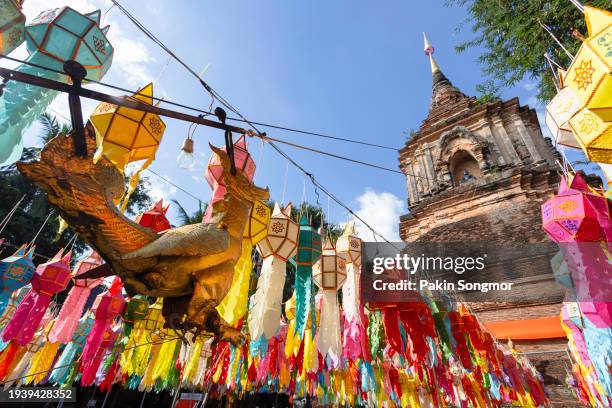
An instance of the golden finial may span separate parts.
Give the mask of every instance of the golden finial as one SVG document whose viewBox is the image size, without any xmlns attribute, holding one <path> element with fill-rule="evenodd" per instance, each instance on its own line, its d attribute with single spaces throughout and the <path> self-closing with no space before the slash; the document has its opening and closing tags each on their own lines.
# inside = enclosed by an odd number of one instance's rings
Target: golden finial
<svg viewBox="0 0 612 408">
<path fill-rule="evenodd" d="M 431 67 L 432 74 L 433 73 L 437 72 L 435 71 L 440 71 L 440 67 L 438 65 L 433 56 L 434 50 L 435 52 L 434 47 L 430 44 L 427 38 L 425 33 L 423 31 L 424 44 L 424 48 L 425 54 L 429 56 Z"/>
</svg>

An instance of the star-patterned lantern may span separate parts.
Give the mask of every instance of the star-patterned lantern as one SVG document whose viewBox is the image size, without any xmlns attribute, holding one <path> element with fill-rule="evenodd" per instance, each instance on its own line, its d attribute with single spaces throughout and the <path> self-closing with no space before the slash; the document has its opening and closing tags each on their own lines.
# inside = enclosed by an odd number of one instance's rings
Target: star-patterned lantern
<svg viewBox="0 0 612 408">
<path fill-rule="evenodd" d="M 257 244 L 258 251 L 264 259 L 256 291 L 252 299 L 253 304 L 248 321 L 249 331 L 253 340 L 257 340 L 264 336 L 267 340 L 275 335 L 280 325 L 282 294 L 285 278 L 286 261 L 296 254 L 299 229 L 298 224 L 291 219 L 291 204 L 281 210 L 280 206 L 276 202 L 270 221 L 266 237 Z"/>
<path fill-rule="evenodd" d="M 588 186 L 580 174 L 576 174 L 569 184 L 564 177 L 561 181 L 559 193 L 542 204 L 542 217 L 543 227 L 550 239 L 556 242 L 598 242 L 606 239 L 606 230 L 609 226 L 610 215 L 606 198 L 590 191 Z"/>
<path fill-rule="evenodd" d="M 612 121 L 612 13 L 585 5 L 584 12 L 588 33 L 588 37 L 583 43 L 569 68 L 564 80 L 567 86 L 571 87 L 587 109 L 603 121 Z"/>
<path fill-rule="evenodd" d="M 312 291 L 312 267 L 319 259 L 321 252 L 321 236 L 310 224 L 305 214 L 303 214 L 300 220 L 298 250 L 296 256 L 296 276 L 295 280 L 296 296 L 296 319 L 295 330 L 299 334 L 299 338 L 302 338 L 308 319 L 308 315 L 311 305 L 313 296 Z"/>
<path fill-rule="evenodd" d="M 128 196 L 137 186 L 141 172 L 147 168 L 153 161 L 167 126 L 158 115 L 138 110 L 106 103 L 100 103 L 90 118 L 95 131 L 98 149 L 94 155 L 94 162 L 98 161 L 103 156 L 110 161 L 123 173 L 128 163 L 145 160 L 138 170 L 134 172 L 130 180 L 128 194 L 124 199 L 124 206 L 126 205 Z M 149 105 L 153 105 L 153 84 L 151 83 L 128 98 Z"/>
<path fill-rule="evenodd" d="M 17 0 L 0 0 L 0 54 L 7 55 L 20 45 L 24 40 L 26 18 L 21 9 L 21 1 Z"/>
<path fill-rule="evenodd" d="M 143 226 L 152 230 L 157 233 L 167 230 L 171 228 L 171 224 L 166 217 L 166 214 L 169 208 L 169 204 L 164 206 L 162 198 L 150 209 L 140 214 L 135 218 L 135 222 Z"/>
<path fill-rule="evenodd" d="M 556 143 L 565 146 L 575 148 L 581 148 L 580 144 L 576 139 L 569 124 L 570 118 L 576 114 L 583 106 L 582 102 L 576 95 L 572 88 L 568 87 L 564 87 L 559 91 L 546 107 L 546 114 L 545 121 L 547 126 L 555 138 Z"/>
<path fill-rule="evenodd" d="M 612 122 L 604 122 L 597 114 L 585 108 L 581 110 L 569 120 L 569 124 L 580 146 L 589 160 L 599 162 L 608 163 L 612 163 Z"/>
<path fill-rule="evenodd" d="M 28 249 L 24 244 L 11 256 L 0 261 L 0 316 L 8 304 L 11 296 L 13 292 L 29 283 L 35 271 L 35 267 L 32 261 L 32 256 L 34 248 Z"/>
<path fill-rule="evenodd" d="M 101 278 L 96 279 L 73 279 L 74 285 L 63 303 L 55 324 L 49 334 L 49 340 L 53 342 L 67 343 L 72 337 L 81 316 L 86 303 L 92 290 L 102 282 Z M 93 268 L 103 264 L 104 262 L 96 251 L 92 251 L 90 255 L 78 262 L 75 266 L 73 276 L 77 276 L 88 271 Z"/>
<path fill-rule="evenodd" d="M 19 306 L 13 317 L 2 333 L 2 339 L 5 341 L 15 339 L 19 345 L 25 345 L 31 341 L 54 295 L 64 290 L 71 279 L 70 263 L 71 251 L 62 256 L 63 248 L 49 261 L 37 267 L 32 277 L 31 282 L 32 288 Z"/>
<path fill-rule="evenodd" d="M 81 14 L 69 7 L 43 12 L 27 25 L 25 37 L 29 54 L 27 62 L 53 70 L 46 69 L 24 64 L 16 68 L 17 71 L 49 79 L 69 83 L 69 77 L 63 73 L 63 64 L 70 60 L 75 60 L 84 66 L 87 71 L 86 79 L 101 80 L 111 65 L 114 51 L 106 36 L 109 27 L 101 28 L 100 23 L 101 14 L 99 10 L 88 14 Z M 15 81 L 9 81 L 4 90 L 2 98 L 4 102 L 3 107 L 0 111 L 0 165 L 12 164 L 20 158 L 23 150 L 22 136 L 29 126 L 39 118 L 58 95 L 57 91 L 29 85 Z"/>
<path fill-rule="evenodd" d="M 253 266 L 252 263 L 252 254 L 253 246 L 266 237 L 271 214 L 271 210 L 266 203 L 258 200 L 253 203 L 243 235 L 241 254 L 234 267 L 234 273 L 229 291 L 217 307 L 217 310 L 223 319 L 234 327 L 245 314 L 248 304 L 248 297 L 250 277 Z"/>
<path fill-rule="evenodd" d="M 142 295 L 135 295 L 129 301 L 127 305 L 123 314 L 123 319 L 125 323 L 124 328 L 123 336 L 128 338 L 136 322 L 137 322 L 145 318 L 147 315 L 149 303 L 146 297 Z"/>
<path fill-rule="evenodd" d="M 322 296 L 321 307 L 317 346 L 319 350 L 324 357 L 329 355 L 334 360 L 339 358 L 341 349 L 340 320 L 339 310 L 337 296 L 338 291 L 346 281 L 346 258 L 337 252 L 328 236 L 324 242 L 320 259 L 313 267 L 313 280 L 317 286 L 322 290 Z"/>
</svg>

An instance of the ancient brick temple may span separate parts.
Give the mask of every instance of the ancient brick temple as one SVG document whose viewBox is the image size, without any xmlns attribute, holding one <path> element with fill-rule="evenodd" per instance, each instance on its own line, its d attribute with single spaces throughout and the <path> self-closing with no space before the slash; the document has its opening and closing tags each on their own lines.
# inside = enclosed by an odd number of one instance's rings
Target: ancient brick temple
<svg viewBox="0 0 612 408">
<path fill-rule="evenodd" d="M 551 144 L 543 137 L 535 110 L 520 104 L 518 98 L 483 103 L 462 93 L 442 72 L 433 57 L 433 49 L 425 38 L 425 50 L 430 60 L 433 79 L 433 87 L 428 114 L 418 131 L 413 134 L 400 151 L 400 168 L 406 176 L 409 213 L 400 218 L 400 236 L 406 242 L 462 242 L 471 241 L 531 243 L 543 243 L 548 241 L 541 227 L 540 204 L 554 194 L 559 181 L 555 163 L 557 157 Z M 531 299 L 540 299 L 526 304 L 472 305 L 480 318 L 500 340 L 512 339 L 515 348 L 524 353 L 541 372 L 554 405 L 568 407 L 577 404 L 565 382 L 565 366 L 570 366 L 565 350 L 567 341 L 561 329 L 559 315 L 565 289 L 555 281 L 549 262 L 550 256 L 524 262 L 519 268 L 532 270 L 513 275 L 521 290 L 532 291 Z"/>
</svg>

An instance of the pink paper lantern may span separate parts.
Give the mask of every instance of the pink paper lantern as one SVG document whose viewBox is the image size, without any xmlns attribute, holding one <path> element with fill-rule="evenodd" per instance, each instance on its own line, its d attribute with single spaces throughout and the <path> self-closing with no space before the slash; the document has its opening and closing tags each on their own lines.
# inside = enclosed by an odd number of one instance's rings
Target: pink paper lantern
<svg viewBox="0 0 612 408">
<path fill-rule="evenodd" d="M 591 190 L 580 174 L 576 174 L 569 185 L 564 176 L 561 181 L 559 193 L 541 205 L 543 227 L 550 239 L 556 242 L 595 242 L 609 240 L 608 237 L 612 238 L 612 224 L 607 199 Z"/>
<path fill-rule="evenodd" d="M 62 258 L 63 248 L 52 259 L 45 263 L 38 266 L 31 280 L 31 284 L 32 288 L 20 304 L 12 319 L 7 325 L 2 333 L 2 339 L 5 341 L 16 339 L 17 343 L 21 345 L 28 344 L 32 339 L 54 295 L 64 290 L 71 279 L 70 263 L 71 251 L 68 251 Z"/>
<path fill-rule="evenodd" d="M 255 171 L 256 166 L 247 148 L 246 140 L 243 134 L 234 144 L 234 162 L 237 169 L 242 171 L 249 180 L 252 181 Z M 213 153 L 209 161 L 205 177 L 211 188 L 215 189 L 219 186 L 225 187 L 222 177 L 223 168 L 219 156 Z M 221 149 L 224 151 L 227 149 L 223 148 Z"/>
</svg>

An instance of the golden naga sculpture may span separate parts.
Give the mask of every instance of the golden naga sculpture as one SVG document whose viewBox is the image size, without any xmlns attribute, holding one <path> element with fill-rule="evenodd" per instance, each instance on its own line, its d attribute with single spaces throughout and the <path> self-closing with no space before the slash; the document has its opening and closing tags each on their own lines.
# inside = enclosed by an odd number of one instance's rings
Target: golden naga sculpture
<svg viewBox="0 0 612 408">
<path fill-rule="evenodd" d="M 253 202 L 257 199 L 269 199 L 269 191 L 253 185 L 238 168 L 233 176 L 230 171 L 230 160 L 226 152 L 211 146 L 211 148 L 221 159 L 227 192 L 223 200 L 213 206 L 213 218 L 210 223 L 188 225 L 171 229 L 158 234 L 131 221 L 117 209 L 113 201 L 123 195 L 125 188 L 124 178 L 112 163 L 102 157 L 95 165 L 92 159 L 95 148 L 92 127 L 86 126 L 88 157 L 75 156 L 72 137 L 58 136 L 45 145 L 38 161 L 18 164 L 20 171 L 47 193 L 49 202 L 58 208 L 61 216 L 80 236 L 107 261 L 106 272 L 98 271 L 99 276 L 115 274 L 121 277 L 128 292 L 164 298 L 164 313 L 170 326 L 174 328 L 203 330 L 238 345 L 244 341 L 244 335 L 221 319 L 215 308 L 227 294 L 233 278 L 234 266 L 241 253 L 243 233 Z"/>
</svg>

